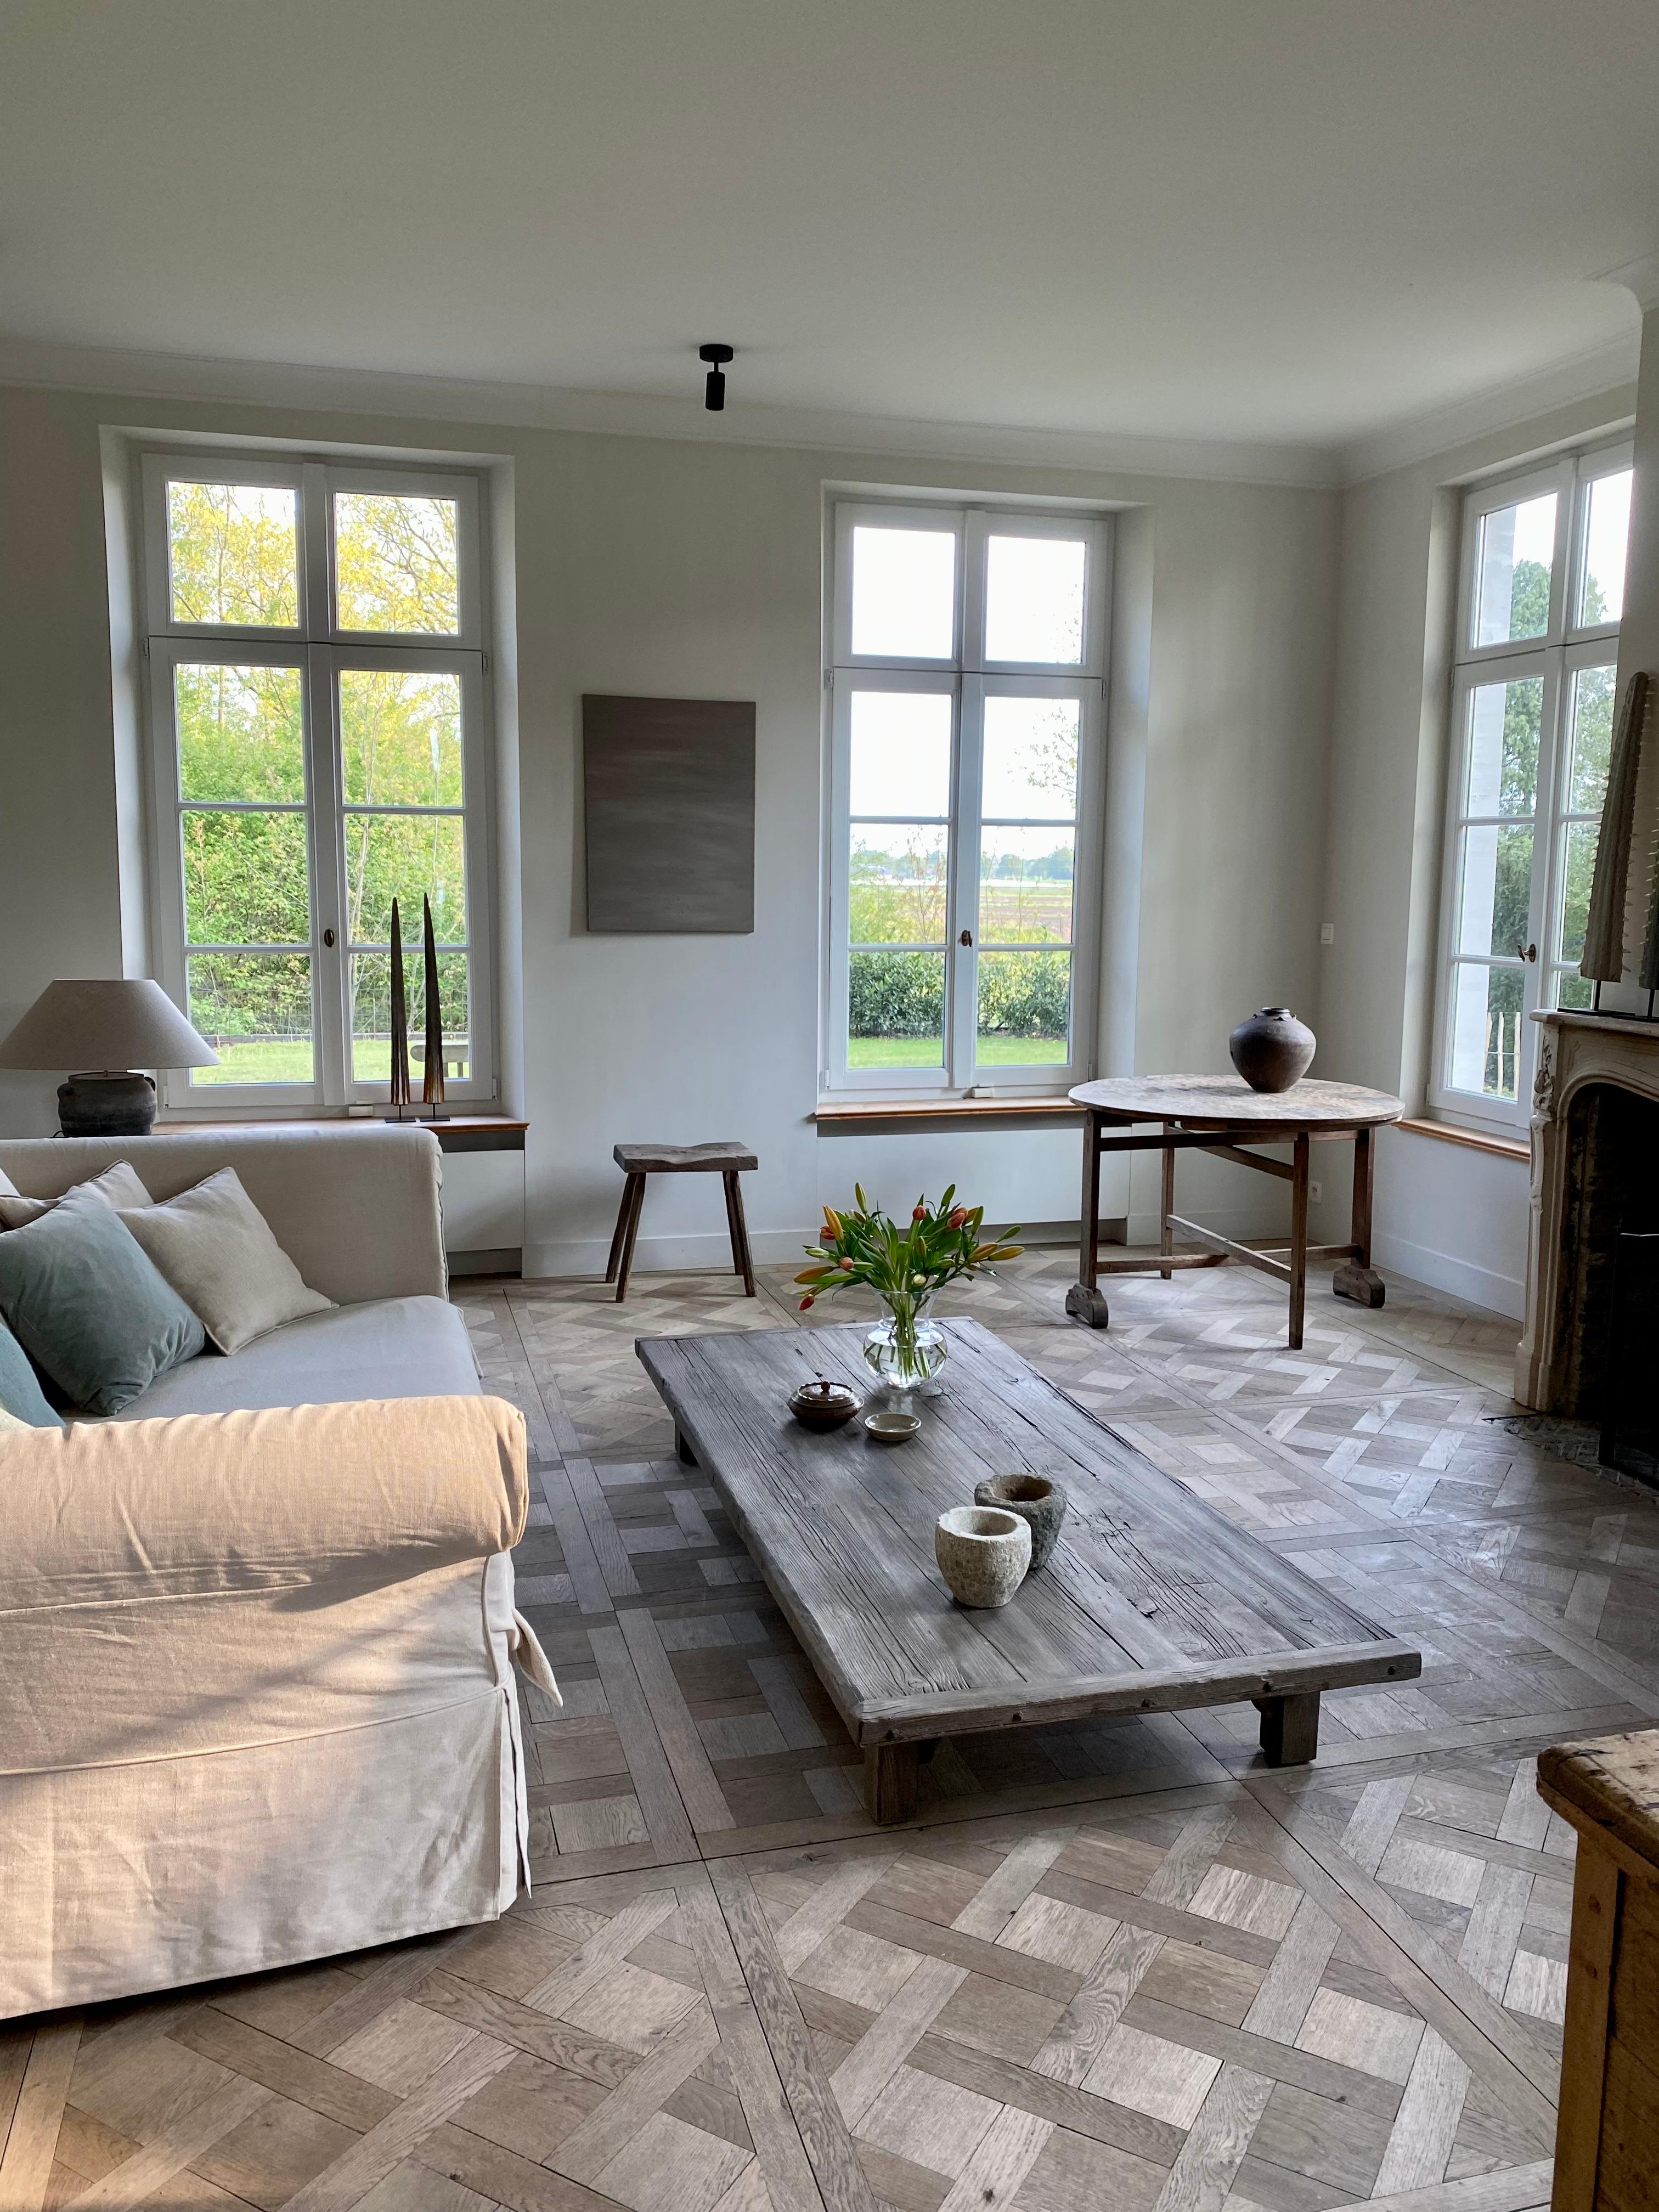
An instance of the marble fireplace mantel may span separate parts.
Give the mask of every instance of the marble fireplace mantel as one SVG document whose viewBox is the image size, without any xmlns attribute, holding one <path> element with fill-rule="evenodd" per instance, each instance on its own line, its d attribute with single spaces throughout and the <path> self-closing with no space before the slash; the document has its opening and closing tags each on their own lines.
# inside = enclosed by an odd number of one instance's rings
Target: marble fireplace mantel
<svg viewBox="0 0 1659 2212">
<path fill-rule="evenodd" d="M 1558 1010 L 1532 1016 L 1540 1025 L 1530 1127 L 1531 1181 L 1525 1328 L 1516 1354 L 1515 1395 L 1525 1406 L 1549 1411 L 1566 1410 L 1552 1403 L 1558 1392 L 1564 1335 L 1572 1318 L 1563 1311 L 1564 1261 L 1571 1149 L 1571 1109 L 1575 1095 L 1592 1085 L 1607 1085 L 1659 1102 L 1659 1023 Z"/>
</svg>

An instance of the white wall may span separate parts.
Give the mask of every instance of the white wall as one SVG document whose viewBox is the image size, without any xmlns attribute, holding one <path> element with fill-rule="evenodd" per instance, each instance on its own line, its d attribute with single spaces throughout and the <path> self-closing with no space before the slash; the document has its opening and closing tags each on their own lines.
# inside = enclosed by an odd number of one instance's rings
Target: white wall
<svg viewBox="0 0 1659 2212">
<path fill-rule="evenodd" d="M 1629 386 L 1511 427 L 1358 484 L 1344 495 L 1325 918 L 1334 922 L 1335 943 L 1322 953 L 1316 1071 L 1399 1093 L 1414 1115 L 1424 1111 L 1433 1012 L 1460 481 L 1626 422 L 1635 409 L 1636 392 Z M 1528 1164 L 1431 1138 L 1395 1133 L 1380 1145 L 1374 1227 L 1379 1262 L 1500 1311 L 1520 1313 L 1523 1290 Z M 1346 1149 L 1333 1146 L 1319 1231 L 1331 1242 L 1344 1233 L 1349 1192 Z"/>
<path fill-rule="evenodd" d="M 53 975 L 120 972 L 122 941 L 100 426 L 497 453 L 512 470 L 506 532 L 516 574 L 516 758 L 520 894 L 512 903 L 521 945 L 521 1023 L 507 1022 L 531 1131 L 526 1159 L 527 1267 L 590 1269 L 603 1260 L 618 1194 L 613 1142 L 744 1137 L 762 1156 L 747 1198 L 759 1256 L 792 1257 L 826 1194 L 951 1172 L 995 1214 L 1062 1221 L 1076 1218 L 1076 1134 L 1015 1132 L 908 1153 L 887 1137 L 817 1136 L 821 550 L 823 484 L 848 481 L 1108 501 L 1133 507 L 1134 639 L 1117 690 L 1136 715 L 1145 863 L 1137 899 L 1109 901 L 1108 966 L 1117 980 L 1103 1054 L 1146 1067 L 1224 1068 L 1230 1027 L 1261 1003 L 1316 1004 L 1339 500 L 1328 491 L 513 428 L 15 388 L 0 392 L 0 1020 L 7 1027 Z M 757 703 L 757 929 L 749 938 L 598 938 L 580 927 L 579 710 L 586 690 L 751 696 Z M 641 1237 L 640 1266 L 721 1259 L 725 1229 L 717 1196 L 698 1179 L 653 1187 Z M 1218 1161 L 1183 1164 L 1182 1200 L 1246 1235 L 1282 1226 L 1280 1188 Z M 52 1126 L 52 1080 L 0 1077 L 0 1127 L 26 1134 Z M 1155 1167 L 1146 1164 L 1125 1208 L 1146 1212 Z"/>
</svg>

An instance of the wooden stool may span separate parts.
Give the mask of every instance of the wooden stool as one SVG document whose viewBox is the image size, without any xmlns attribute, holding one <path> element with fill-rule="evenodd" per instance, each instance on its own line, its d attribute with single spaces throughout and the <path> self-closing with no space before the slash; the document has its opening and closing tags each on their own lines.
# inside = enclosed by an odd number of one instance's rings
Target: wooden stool
<svg viewBox="0 0 1659 2212">
<path fill-rule="evenodd" d="M 613 1158 L 626 1176 L 605 1280 L 617 1283 L 616 1303 L 623 1303 L 626 1294 L 648 1173 L 720 1172 L 723 1179 L 734 1270 L 742 1275 L 747 1297 L 757 1295 L 739 1182 L 740 1172 L 756 1170 L 758 1158 L 738 1142 L 721 1142 L 688 1146 L 617 1144 L 613 1149 Z"/>
</svg>

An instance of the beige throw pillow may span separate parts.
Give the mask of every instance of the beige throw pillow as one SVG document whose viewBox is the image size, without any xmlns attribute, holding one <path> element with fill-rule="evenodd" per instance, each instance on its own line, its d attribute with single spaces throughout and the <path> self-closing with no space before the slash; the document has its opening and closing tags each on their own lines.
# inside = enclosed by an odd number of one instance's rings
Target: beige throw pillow
<svg viewBox="0 0 1659 2212">
<path fill-rule="evenodd" d="M 331 1308 L 334 1302 L 307 1287 L 248 1195 L 234 1170 L 227 1167 L 167 1202 L 118 1214 L 161 1274 L 201 1321 L 212 1341 L 227 1354 L 289 1321 Z"/>
<path fill-rule="evenodd" d="M 79 1192 L 89 1194 L 118 1212 L 131 1208 L 147 1208 L 152 1204 L 149 1193 L 129 1162 L 117 1161 L 96 1176 L 72 1188 L 64 1196 Z M 32 1199 L 16 1193 L 8 1179 L 0 1175 L 0 1230 L 22 1227 L 50 1212 L 62 1201 L 58 1199 Z"/>
</svg>

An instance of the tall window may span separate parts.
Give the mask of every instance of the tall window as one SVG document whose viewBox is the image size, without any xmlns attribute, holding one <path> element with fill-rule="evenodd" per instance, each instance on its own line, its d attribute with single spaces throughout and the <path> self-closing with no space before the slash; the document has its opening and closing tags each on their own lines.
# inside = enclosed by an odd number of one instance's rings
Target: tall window
<svg viewBox="0 0 1659 2212">
<path fill-rule="evenodd" d="M 143 460 L 145 641 L 149 672 L 154 932 L 160 978 L 220 1054 L 220 1065 L 168 1079 L 172 1105 L 328 1105 L 384 1097 L 390 1071 L 392 903 L 398 899 L 416 1085 L 423 1032 L 422 899 L 429 900 L 436 939 L 448 1096 L 477 1100 L 493 1097 L 487 805 L 477 483 L 473 477 L 259 458 L 150 454 Z"/>
<path fill-rule="evenodd" d="M 1105 660 L 1108 540 L 1104 521 L 1073 515 L 844 502 L 837 507 L 832 633 L 832 839 L 826 989 L 829 1085 L 854 1091 L 1052 1091 L 1085 1079 L 1091 1048 L 1102 788 L 1098 738 Z"/>
<path fill-rule="evenodd" d="M 1459 607 L 1435 1103 L 1456 1116 L 1502 1127 L 1522 1124 L 1529 1096 L 1539 1008 L 1589 1006 L 1593 987 L 1579 975 L 1599 824 L 1607 774 L 1632 483 L 1630 447 L 1600 448 L 1470 492 L 1465 504 Z"/>
</svg>

